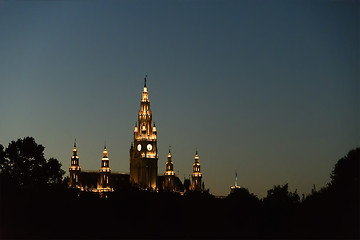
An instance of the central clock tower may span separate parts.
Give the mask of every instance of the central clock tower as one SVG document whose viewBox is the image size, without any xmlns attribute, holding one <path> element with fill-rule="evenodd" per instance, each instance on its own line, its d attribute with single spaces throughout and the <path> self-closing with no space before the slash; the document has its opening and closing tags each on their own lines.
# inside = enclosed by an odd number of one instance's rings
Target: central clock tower
<svg viewBox="0 0 360 240">
<path fill-rule="evenodd" d="M 138 116 L 138 121 L 135 125 L 134 132 L 134 140 L 131 145 L 130 152 L 130 183 L 138 186 L 145 189 L 157 189 L 157 175 L 158 161 L 157 138 L 157 133 L 155 125 L 152 121 L 152 113 L 150 109 L 150 102 L 148 96 L 148 92 L 146 84 L 146 76 L 144 80 L 144 85 L 140 107 L 140 110 Z"/>
</svg>

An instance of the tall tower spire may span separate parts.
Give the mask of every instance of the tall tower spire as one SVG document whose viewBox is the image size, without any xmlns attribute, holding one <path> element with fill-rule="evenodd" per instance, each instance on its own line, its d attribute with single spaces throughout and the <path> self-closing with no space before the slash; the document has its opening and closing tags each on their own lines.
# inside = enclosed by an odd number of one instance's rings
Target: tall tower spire
<svg viewBox="0 0 360 240">
<path fill-rule="evenodd" d="M 130 148 L 130 182 L 134 185 L 136 185 L 142 188 L 151 189 L 157 189 L 157 163 L 158 159 L 157 140 L 157 133 L 156 128 L 152 120 L 152 113 L 150 109 L 150 101 L 148 95 L 148 91 L 146 83 L 147 79 L 146 75 L 144 81 L 144 86 L 141 100 L 140 105 L 140 109 L 138 115 L 138 121 L 134 129 L 134 146 Z"/>
<path fill-rule="evenodd" d="M 150 103 L 148 97 L 148 92 L 146 83 L 147 79 L 146 80 L 147 76 L 146 74 L 146 77 L 144 79 L 144 86 L 142 95 L 142 99 L 141 102 L 149 102 L 149 106 L 150 108 Z"/>
<path fill-rule="evenodd" d="M 200 191 L 204 190 L 202 188 L 201 180 L 202 182 L 202 174 L 200 170 L 200 165 L 198 153 L 197 148 L 196 150 L 196 154 L 194 160 L 195 160 L 193 166 L 192 183 L 192 190 L 195 191 Z"/>
<path fill-rule="evenodd" d="M 70 175 L 69 187 L 75 187 L 79 188 L 80 186 L 80 175 L 81 169 L 79 165 L 79 158 L 77 149 L 76 144 L 76 140 L 75 138 L 72 154 L 71 161 L 71 165 L 69 169 Z"/>
</svg>

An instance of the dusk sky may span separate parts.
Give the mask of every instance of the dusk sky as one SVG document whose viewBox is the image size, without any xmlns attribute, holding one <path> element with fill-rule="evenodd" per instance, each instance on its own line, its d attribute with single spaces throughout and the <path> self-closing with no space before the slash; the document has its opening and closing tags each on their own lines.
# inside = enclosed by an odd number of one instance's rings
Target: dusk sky
<svg viewBox="0 0 360 240">
<path fill-rule="evenodd" d="M 169 144 L 173 155 L 174 169 L 182 181 L 191 174 L 197 147 L 205 186 L 212 194 L 225 196 L 229 193 L 237 169 L 239 185 L 262 198 L 275 185 L 289 183 L 289 190 L 309 194 L 314 184 L 318 190 L 329 182 L 334 164 L 350 150 L 360 145 L 360 42 L 359 35 L 360 12 L 359 1 L 240 1 L 0 1 L 0 143 L 6 147 L 10 141 L 29 136 L 35 137 L 36 142 L 45 146 L 45 156 L 58 158 L 68 176 L 74 140 L 76 137 L 81 169 L 99 171 L 103 148 L 106 140 L 112 172 L 129 172 L 129 150 L 139 109 L 144 77 L 148 75 L 147 83 L 153 116 L 158 132 L 158 147 L 159 151 L 158 174 L 164 174 Z"/>
</svg>

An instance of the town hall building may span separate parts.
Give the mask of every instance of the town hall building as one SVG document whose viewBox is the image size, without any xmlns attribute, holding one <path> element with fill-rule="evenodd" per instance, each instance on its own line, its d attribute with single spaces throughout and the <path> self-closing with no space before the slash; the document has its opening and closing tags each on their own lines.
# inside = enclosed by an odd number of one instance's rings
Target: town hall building
<svg viewBox="0 0 360 240">
<path fill-rule="evenodd" d="M 158 162 L 157 131 L 155 124 L 152 119 L 152 113 L 150 107 L 150 102 L 145 76 L 144 83 L 138 116 L 138 120 L 134 128 L 134 138 L 130 148 L 130 173 L 120 173 L 112 172 L 110 168 L 110 160 L 108 155 L 108 151 L 105 144 L 103 151 L 103 156 L 101 160 L 101 166 L 99 171 L 81 171 L 80 163 L 76 143 L 74 143 L 73 152 L 71 159 L 71 165 L 69 169 L 69 186 L 73 188 L 78 188 L 83 191 L 98 192 L 109 192 L 129 187 L 134 187 L 145 190 L 156 191 L 171 191 L 176 192 L 197 191 L 201 192 L 204 191 L 204 185 L 202 181 L 202 174 L 200 170 L 200 164 L 197 150 L 196 152 L 193 167 L 192 181 L 190 185 L 189 180 L 184 180 L 184 185 L 174 171 L 172 156 L 169 149 L 164 175 L 158 175 Z"/>
</svg>

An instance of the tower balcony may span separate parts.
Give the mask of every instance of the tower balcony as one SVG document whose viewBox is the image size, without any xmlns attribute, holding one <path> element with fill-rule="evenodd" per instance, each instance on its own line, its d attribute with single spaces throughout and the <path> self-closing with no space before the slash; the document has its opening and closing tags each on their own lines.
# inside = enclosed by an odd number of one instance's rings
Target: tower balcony
<svg viewBox="0 0 360 240">
<path fill-rule="evenodd" d="M 202 173 L 200 172 L 195 172 L 191 175 L 194 177 L 202 177 Z"/>
<path fill-rule="evenodd" d="M 173 171 L 166 171 L 164 175 L 170 176 L 175 175 L 175 172 Z"/>
<path fill-rule="evenodd" d="M 141 135 L 136 137 L 136 140 L 139 141 L 155 141 L 157 138 L 156 134 L 153 134 L 149 135 Z"/>
<path fill-rule="evenodd" d="M 71 171 L 80 171 L 80 166 L 72 166 L 68 169 Z"/>
<path fill-rule="evenodd" d="M 101 172 L 110 172 L 111 171 L 109 167 L 103 167 L 98 171 Z"/>
<path fill-rule="evenodd" d="M 144 158 L 156 158 L 156 153 L 149 153 L 145 154 L 144 151 L 142 154 L 141 152 L 141 157 Z"/>
</svg>

